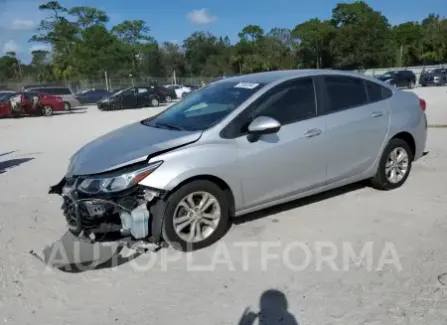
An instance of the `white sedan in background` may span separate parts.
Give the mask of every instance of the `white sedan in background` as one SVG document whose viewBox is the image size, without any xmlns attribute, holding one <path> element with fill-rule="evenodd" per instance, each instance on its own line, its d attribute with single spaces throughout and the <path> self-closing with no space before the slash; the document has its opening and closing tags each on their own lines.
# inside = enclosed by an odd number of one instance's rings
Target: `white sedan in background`
<svg viewBox="0 0 447 325">
<path fill-rule="evenodd" d="M 164 87 L 172 89 L 174 89 L 176 93 L 177 97 L 177 98 L 181 99 L 182 98 L 188 94 L 192 92 L 192 89 L 183 85 L 168 84 L 170 85 L 165 85 Z"/>
</svg>

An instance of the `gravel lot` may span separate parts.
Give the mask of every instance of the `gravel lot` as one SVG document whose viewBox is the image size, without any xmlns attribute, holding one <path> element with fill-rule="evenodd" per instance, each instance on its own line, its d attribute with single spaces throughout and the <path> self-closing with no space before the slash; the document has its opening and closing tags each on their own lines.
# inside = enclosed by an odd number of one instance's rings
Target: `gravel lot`
<svg viewBox="0 0 447 325">
<path fill-rule="evenodd" d="M 279 320 L 294 316 L 299 324 L 445 324 L 447 313 L 447 271 L 446 237 L 447 233 L 447 130 L 435 128 L 429 130 L 428 146 L 429 154 L 416 163 L 406 185 L 397 190 L 384 193 L 359 184 L 264 211 L 241 219 L 216 246 L 191 254 L 179 254 L 169 249 L 145 254 L 118 266 L 71 272 L 48 268 L 35 256 L 48 257 L 61 242 L 68 247 L 72 240 L 65 232 L 66 224 L 59 210 L 61 202 L 60 197 L 47 195 L 48 187 L 58 182 L 65 172 L 69 157 L 86 142 L 108 131 L 155 113 L 164 108 L 101 112 L 92 107 L 70 114 L 63 114 L 49 118 L 0 119 L 0 208 L 0 321 L 15 324 L 192 324 L 252 324 L 240 322 L 244 310 L 260 311 L 260 297 L 266 290 L 275 289 L 283 292 L 288 302 L 288 316 L 281 316 L 286 306 L 272 295 L 266 297 L 275 300 L 262 307 L 261 315 L 270 318 L 269 324 L 282 324 Z M 429 124 L 447 124 L 446 88 L 423 88 L 414 90 L 428 101 Z M 357 255 L 366 247 L 372 247 L 364 262 L 346 259 L 350 247 Z M 79 258 L 88 262 L 95 248 L 84 244 Z M 112 256 L 113 247 L 100 247 L 101 262 Z M 335 252 L 334 263 L 319 265 L 322 257 Z M 246 252 L 240 245 L 253 245 Z M 77 260 L 67 252 L 69 260 Z M 309 265 L 298 269 L 305 261 Z"/>
</svg>

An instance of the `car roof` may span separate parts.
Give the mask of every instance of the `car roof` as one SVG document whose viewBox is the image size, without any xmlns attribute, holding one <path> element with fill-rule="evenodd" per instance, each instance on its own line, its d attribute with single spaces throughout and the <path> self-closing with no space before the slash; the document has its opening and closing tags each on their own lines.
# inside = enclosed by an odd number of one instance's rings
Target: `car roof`
<svg viewBox="0 0 447 325">
<path fill-rule="evenodd" d="M 64 88 L 69 89 L 69 87 L 61 85 L 29 85 L 22 87 L 25 89 L 32 89 L 43 88 L 41 89 L 48 88 Z"/>
<path fill-rule="evenodd" d="M 366 75 L 356 72 L 352 72 L 339 70 L 327 69 L 304 69 L 300 70 L 289 70 L 273 71 L 256 73 L 243 75 L 234 77 L 230 77 L 217 81 L 217 83 L 224 82 L 238 82 L 259 83 L 268 84 L 283 80 L 301 77 L 324 75 L 340 75 L 356 77 L 367 77 Z"/>
</svg>

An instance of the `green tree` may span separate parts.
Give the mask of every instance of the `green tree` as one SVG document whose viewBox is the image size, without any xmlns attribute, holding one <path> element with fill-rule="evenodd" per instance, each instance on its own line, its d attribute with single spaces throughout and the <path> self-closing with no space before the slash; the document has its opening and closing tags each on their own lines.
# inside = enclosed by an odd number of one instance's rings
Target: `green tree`
<svg viewBox="0 0 447 325">
<path fill-rule="evenodd" d="M 334 65 L 339 68 L 362 69 L 387 66 L 391 64 L 394 59 L 391 32 L 390 26 L 387 19 L 379 12 L 374 10 L 363 1 L 357 1 L 351 4 L 341 3 L 336 5 L 332 12 L 332 21 L 338 30 L 331 44 L 334 57 Z"/>
<path fill-rule="evenodd" d="M 337 31 L 336 28 L 331 21 L 322 21 L 317 18 L 314 18 L 296 26 L 292 34 L 297 38 L 300 45 L 301 60 L 309 67 L 320 68 L 331 66 L 330 43 L 331 39 L 335 36 Z"/>
</svg>

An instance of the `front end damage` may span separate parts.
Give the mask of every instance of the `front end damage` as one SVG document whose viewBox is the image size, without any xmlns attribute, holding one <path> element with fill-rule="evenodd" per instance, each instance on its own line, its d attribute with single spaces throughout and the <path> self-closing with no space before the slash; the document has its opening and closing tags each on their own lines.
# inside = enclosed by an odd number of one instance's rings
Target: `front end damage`
<svg viewBox="0 0 447 325">
<path fill-rule="evenodd" d="M 151 249 L 155 244 L 155 249 L 162 247 L 161 229 L 165 206 L 164 201 L 165 192 L 143 186 L 138 184 L 127 190 L 117 193 L 105 195 L 89 195 L 78 190 L 79 184 L 84 180 L 81 178 L 64 178 L 60 183 L 50 188 L 49 193 L 61 195 L 63 199 L 62 210 L 70 231 L 80 239 L 91 243 L 102 242 L 113 242 L 139 249 Z"/>
</svg>

